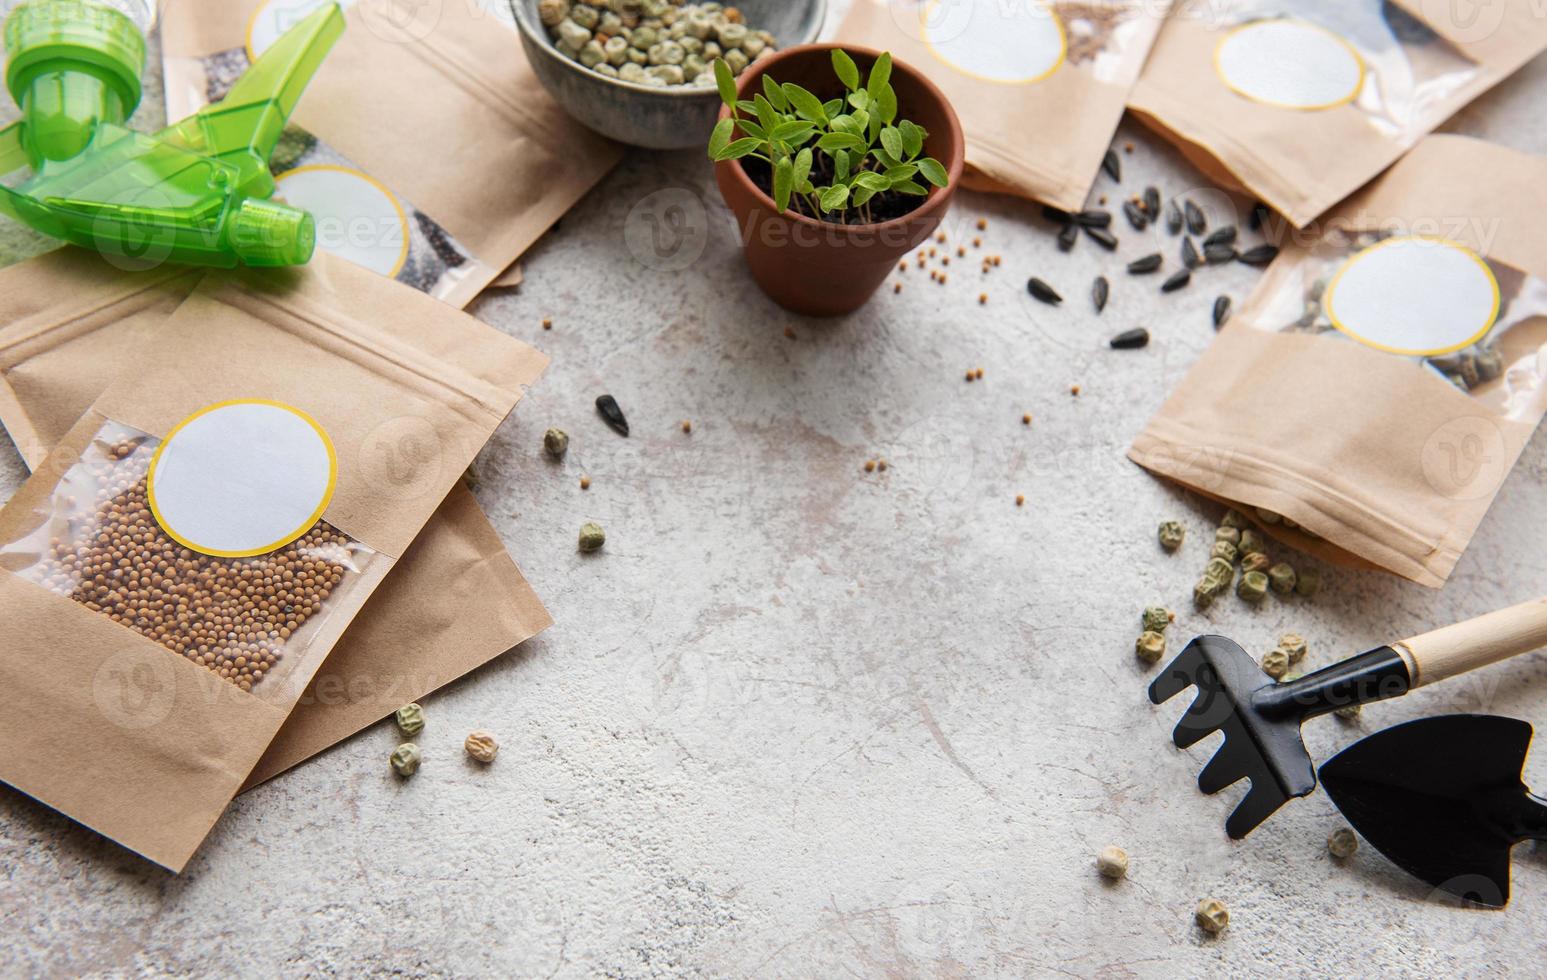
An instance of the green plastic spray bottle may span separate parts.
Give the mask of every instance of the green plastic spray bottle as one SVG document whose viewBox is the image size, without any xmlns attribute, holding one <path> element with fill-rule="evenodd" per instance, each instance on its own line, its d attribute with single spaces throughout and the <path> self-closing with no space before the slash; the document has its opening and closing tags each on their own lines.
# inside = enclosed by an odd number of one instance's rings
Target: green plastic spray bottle
<svg viewBox="0 0 1547 980">
<path fill-rule="evenodd" d="M 287 31 L 252 65 L 224 99 L 155 134 L 138 133 L 123 126 L 139 103 L 151 12 L 145 0 L 25 0 L 4 20 L 5 84 L 21 110 L 21 120 L 0 132 L 0 177 L 31 170 L 18 184 L 0 186 L 0 210 L 44 233 L 84 247 L 146 263 L 173 262 L 223 267 L 296 265 L 308 262 L 315 248 L 315 223 L 309 213 L 269 199 L 276 188 L 267 163 L 303 90 L 345 27 L 339 5 L 329 2 Z"/>
</svg>

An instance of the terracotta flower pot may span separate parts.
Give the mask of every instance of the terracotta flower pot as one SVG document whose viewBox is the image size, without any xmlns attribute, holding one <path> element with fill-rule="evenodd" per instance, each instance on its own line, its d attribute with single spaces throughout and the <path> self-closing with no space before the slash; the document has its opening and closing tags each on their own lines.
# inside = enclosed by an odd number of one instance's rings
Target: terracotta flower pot
<svg viewBox="0 0 1547 980">
<path fill-rule="evenodd" d="M 737 219 L 748 267 L 760 287 L 781 306 L 798 313 L 820 316 L 847 314 L 865 303 L 903 256 L 932 235 L 941 222 L 963 173 L 965 142 L 957 116 L 941 91 L 917 70 L 895 61 L 890 81 L 898 97 L 898 118 L 911 120 L 929 132 L 922 155 L 937 158 L 950 175 L 947 188 L 933 188 L 908 215 L 869 225 L 845 225 L 816 220 L 793 212 L 777 213 L 772 198 L 753 182 L 738 159 L 715 163 L 717 184 Z M 833 70 L 830 52 L 841 45 L 811 44 L 788 48 L 749 67 L 738 79 L 739 98 L 750 99 L 762 90 L 762 75 L 769 74 L 779 83 L 794 82 L 825 100 L 840 96 L 844 90 Z M 840 46 L 853 57 L 865 78 L 880 52 L 848 45 Z M 721 119 L 729 115 L 729 107 L 721 107 Z"/>
</svg>

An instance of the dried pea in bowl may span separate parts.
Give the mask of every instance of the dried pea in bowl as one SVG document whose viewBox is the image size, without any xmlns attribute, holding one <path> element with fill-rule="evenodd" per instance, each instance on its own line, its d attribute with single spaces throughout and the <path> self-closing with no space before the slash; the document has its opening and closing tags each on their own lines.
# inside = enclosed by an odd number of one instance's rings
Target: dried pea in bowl
<svg viewBox="0 0 1547 980">
<path fill-rule="evenodd" d="M 568 3 L 566 8 L 592 7 L 600 17 L 657 8 L 679 8 L 684 4 L 670 0 L 510 0 L 527 58 L 544 89 L 576 120 L 602 135 L 630 145 L 660 149 L 703 148 L 714 126 L 720 104 L 714 84 L 662 87 L 600 73 L 559 50 L 538 10 L 542 4 Z M 768 31 L 774 38 L 774 50 L 814 41 L 826 16 L 826 0 L 735 0 L 720 6 L 736 9 L 749 32 Z"/>
</svg>

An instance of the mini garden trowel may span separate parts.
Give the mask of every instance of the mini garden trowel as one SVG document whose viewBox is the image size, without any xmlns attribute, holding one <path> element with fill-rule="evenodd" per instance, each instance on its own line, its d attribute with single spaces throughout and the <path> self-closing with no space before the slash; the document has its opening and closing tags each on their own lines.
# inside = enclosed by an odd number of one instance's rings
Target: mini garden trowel
<svg viewBox="0 0 1547 980">
<path fill-rule="evenodd" d="M 1206 635 L 1195 638 L 1149 687 L 1150 700 L 1159 705 L 1191 685 L 1197 688 L 1195 699 L 1174 728 L 1173 741 L 1183 749 L 1220 730 L 1225 740 L 1198 776 L 1199 789 L 1214 794 L 1246 777 L 1251 788 L 1225 823 L 1230 838 L 1241 839 L 1291 798 L 1308 795 L 1316 787 L 1316 772 L 1299 734 L 1302 721 L 1340 708 L 1399 696 L 1415 688 L 1547 645 L 1547 598 L 1542 598 L 1372 650 L 1289 682 L 1278 683 L 1264 676 L 1255 660 L 1233 641 L 1221 636 Z"/>
<path fill-rule="evenodd" d="M 1547 801 L 1531 795 L 1521 779 L 1533 732 L 1528 722 L 1498 716 L 1457 714 L 1415 720 L 1379 732 L 1351 745 L 1321 767 L 1320 777 L 1331 799 L 1356 830 L 1392 862 L 1441 891 L 1491 907 L 1504 907 L 1510 895 L 1510 857 L 1512 845 L 1526 839 L 1547 840 Z"/>
<path fill-rule="evenodd" d="M 146 8 L 119 0 L 25 0 L 5 18 L 6 85 L 21 111 L 20 121 L 0 131 L 0 177 L 31 170 L 18 184 L 0 185 L 0 211 L 56 238 L 106 253 L 149 262 L 163 261 L 228 267 L 293 265 L 308 261 L 315 247 L 315 226 L 311 214 L 269 199 L 275 187 L 267 162 L 302 92 L 345 25 L 338 5 L 328 3 L 284 33 L 251 67 L 224 99 L 154 135 L 139 133 L 122 125 L 140 102 L 147 16 L 136 19 L 123 11 Z"/>
</svg>

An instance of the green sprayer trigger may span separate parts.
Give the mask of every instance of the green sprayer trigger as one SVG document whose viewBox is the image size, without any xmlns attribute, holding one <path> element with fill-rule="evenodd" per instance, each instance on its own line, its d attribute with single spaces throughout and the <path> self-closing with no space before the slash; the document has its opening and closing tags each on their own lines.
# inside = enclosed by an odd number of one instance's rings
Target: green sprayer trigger
<svg viewBox="0 0 1547 980">
<path fill-rule="evenodd" d="M 138 133 L 122 125 L 138 103 L 145 48 L 141 27 L 128 16 L 98 0 L 26 0 L 5 20 L 6 84 L 22 111 L 21 122 L 0 132 L 0 176 L 30 167 L 32 174 L 13 186 L 0 185 L 0 210 L 47 234 L 97 251 L 147 263 L 172 262 L 223 267 L 293 265 L 308 262 L 315 248 L 315 226 L 311 214 L 269 199 L 275 189 L 267 162 L 304 88 L 344 29 L 343 13 L 336 3 L 328 3 L 286 32 L 250 68 L 224 99 L 155 134 Z"/>
</svg>

